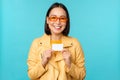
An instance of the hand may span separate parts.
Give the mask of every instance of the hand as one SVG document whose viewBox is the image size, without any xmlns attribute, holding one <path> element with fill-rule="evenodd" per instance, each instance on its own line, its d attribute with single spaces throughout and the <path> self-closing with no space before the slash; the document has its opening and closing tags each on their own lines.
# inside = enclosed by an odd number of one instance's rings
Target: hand
<svg viewBox="0 0 120 80">
<path fill-rule="evenodd" d="M 71 64 L 71 59 L 70 61 L 71 56 L 70 52 L 66 49 L 63 49 L 62 52 L 63 57 L 67 66 L 70 68 Z"/>
<path fill-rule="evenodd" d="M 42 56 L 42 64 L 45 68 L 45 66 L 49 60 L 51 58 L 52 54 L 53 51 L 51 49 L 44 51 L 44 52 Z"/>
</svg>

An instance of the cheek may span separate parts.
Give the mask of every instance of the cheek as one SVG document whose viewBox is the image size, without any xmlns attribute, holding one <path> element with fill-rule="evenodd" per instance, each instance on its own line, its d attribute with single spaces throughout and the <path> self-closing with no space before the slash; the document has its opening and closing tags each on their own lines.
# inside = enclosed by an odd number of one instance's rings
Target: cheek
<svg viewBox="0 0 120 80">
<path fill-rule="evenodd" d="M 64 28 L 65 28 L 67 24 L 65 23 L 63 24 Z"/>
<path fill-rule="evenodd" d="M 48 25 L 49 28 L 52 28 L 54 25 L 54 23 L 50 22 Z"/>
<path fill-rule="evenodd" d="M 55 24 L 50 22 L 48 25 L 49 29 L 52 30 L 54 25 Z"/>
<path fill-rule="evenodd" d="M 63 25 L 63 28 L 67 27 L 65 26 L 67 25 Z"/>
</svg>

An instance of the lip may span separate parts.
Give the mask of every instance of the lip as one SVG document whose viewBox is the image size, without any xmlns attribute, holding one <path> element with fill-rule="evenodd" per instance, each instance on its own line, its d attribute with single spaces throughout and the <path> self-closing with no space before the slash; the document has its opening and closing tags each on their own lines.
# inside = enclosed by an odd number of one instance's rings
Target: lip
<svg viewBox="0 0 120 80">
<path fill-rule="evenodd" d="M 60 30 L 62 27 L 63 26 L 54 26 L 55 29 Z"/>
</svg>

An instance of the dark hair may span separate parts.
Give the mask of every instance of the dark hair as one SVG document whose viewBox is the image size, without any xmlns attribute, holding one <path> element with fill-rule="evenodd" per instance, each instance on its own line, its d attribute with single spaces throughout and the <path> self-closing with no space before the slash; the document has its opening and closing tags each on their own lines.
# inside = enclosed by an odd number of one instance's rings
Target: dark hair
<svg viewBox="0 0 120 80">
<path fill-rule="evenodd" d="M 49 15 L 50 12 L 53 8 L 60 7 L 65 10 L 67 17 L 68 20 L 67 21 L 66 27 L 62 33 L 63 35 L 67 36 L 69 34 L 70 26 L 70 20 L 68 11 L 66 7 L 64 7 L 66 6 L 61 3 L 55 2 L 57 3 L 52 4 L 48 10 L 45 18 L 45 22 L 44 29 L 46 34 L 49 35 L 51 34 L 50 30 L 47 23 L 47 19 L 46 19 Z"/>
</svg>

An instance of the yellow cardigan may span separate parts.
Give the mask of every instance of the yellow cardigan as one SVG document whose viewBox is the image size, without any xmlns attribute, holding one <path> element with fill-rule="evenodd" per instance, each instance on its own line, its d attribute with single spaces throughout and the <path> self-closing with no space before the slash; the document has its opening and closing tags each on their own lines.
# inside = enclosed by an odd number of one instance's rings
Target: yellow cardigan
<svg viewBox="0 0 120 80">
<path fill-rule="evenodd" d="M 50 36 L 45 34 L 40 38 L 38 38 L 34 40 L 31 46 L 30 51 L 29 53 L 27 62 L 28 66 L 28 76 L 29 76 L 31 80 L 84 80 L 84 78 L 86 74 L 86 72 L 84 64 L 85 63 L 84 59 L 84 55 L 81 47 L 79 41 L 78 43 L 77 39 L 71 37 L 65 36 L 62 37 L 62 42 L 64 46 L 64 48 L 68 49 L 71 53 L 71 63 L 72 61 L 70 69 L 66 66 L 61 52 L 55 52 L 56 55 L 53 54 L 55 53 L 53 53 L 51 58 L 47 64 L 45 68 L 43 67 L 41 63 L 42 59 L 42 53 L 46 50 L 51 48 L 50 40 Z"/>
</svg>

